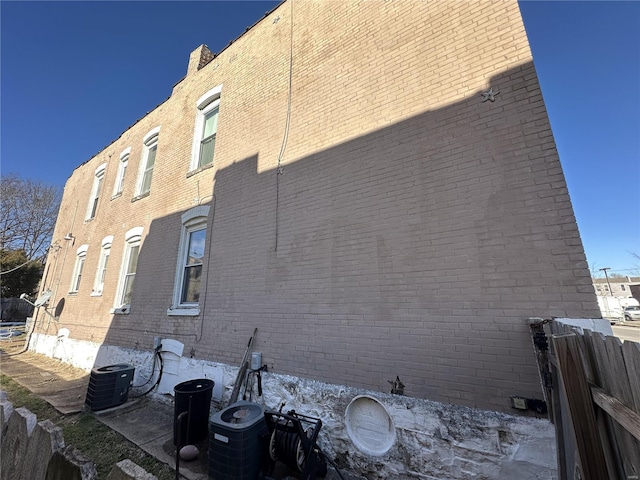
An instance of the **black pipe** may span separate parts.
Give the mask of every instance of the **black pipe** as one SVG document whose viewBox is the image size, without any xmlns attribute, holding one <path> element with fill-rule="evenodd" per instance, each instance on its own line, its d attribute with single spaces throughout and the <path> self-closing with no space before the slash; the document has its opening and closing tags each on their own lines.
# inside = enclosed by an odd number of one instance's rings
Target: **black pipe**
<svg viewBox="0 0 640 480">
<path fill-rule="evenodd" d="M 159 360 L 160 366 L 158 377 L 155 382 L 148 390 L 141 394 L 133 396 L 133 395 L 130 397 L 134 398 L 138 398 L 146 395 L 152 391 L 152 390 L 158 386 L 161 380 L 163 372 L 163 360 L 159 350 L 156 350 L 155 356 Z M 155 365 L 155 358 L 154 360 L 154 367 Z"/>
</svg>

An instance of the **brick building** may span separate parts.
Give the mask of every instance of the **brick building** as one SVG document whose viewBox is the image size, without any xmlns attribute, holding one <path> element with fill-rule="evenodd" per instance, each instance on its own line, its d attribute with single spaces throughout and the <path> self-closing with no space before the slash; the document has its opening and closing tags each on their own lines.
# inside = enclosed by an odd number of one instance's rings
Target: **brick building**
<svg viewBox="0 0 640 480">
<path fill-rule="evenodd" d="M 151 352 L 155 337 L 176 339 L 184 346 L 184 358 L 237 366 L 254 327 L 260 329 L 254 346 L 272 372 L 378 392 L 389 392 L 389 381 L 399 376 L 409 397 L 509 412 L 511 396 L 542 397 L 528 326 L 529 317 L 601 317 L 517 3 L 509 2 L 285 2 L 217 55 L 202 46 L 191 53 L 186 76 L 175 85 L 170 96 L 100 152 L 75 169 L 67 182 L 54 237 L 60 247 L 48 259 L 43 287 L 53 290 L 50 308 L 57 307 L 58 325 L 39 315 L 34 337 L 45 344 L 63 327 L 75 343 Z"/>
</svg>

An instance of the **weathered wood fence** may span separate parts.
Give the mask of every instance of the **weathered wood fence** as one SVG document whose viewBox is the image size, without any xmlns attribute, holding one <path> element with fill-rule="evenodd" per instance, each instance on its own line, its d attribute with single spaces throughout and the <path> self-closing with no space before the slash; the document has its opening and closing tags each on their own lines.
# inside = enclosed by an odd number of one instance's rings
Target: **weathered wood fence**
<svg viewBox="0 0 640 480">
<path fill-rule="evenodd" d="M 572 327 L 556 321 L 544 321 L 531 325 L 551 420 L 555 424 L 558 459 L 559 480 L 640 480 L 640 343 L 628 341 L 622 342 L 617 338 L 578 327 Z"/>
</svg>

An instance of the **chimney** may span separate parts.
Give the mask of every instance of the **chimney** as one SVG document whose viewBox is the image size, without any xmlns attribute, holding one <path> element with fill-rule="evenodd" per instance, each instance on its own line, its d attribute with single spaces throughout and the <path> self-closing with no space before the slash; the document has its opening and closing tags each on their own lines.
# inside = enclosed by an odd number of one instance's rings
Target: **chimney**
<svg viewBox="0 0 640 480">
<path fill-rule="evenodd" d="M 206 45 L 202 44 L 197 48 L 190 54 L 189 62 L 187 71 L 187 75 L 199 70 L 209 63 L 215 56 Z"/>
</svg>

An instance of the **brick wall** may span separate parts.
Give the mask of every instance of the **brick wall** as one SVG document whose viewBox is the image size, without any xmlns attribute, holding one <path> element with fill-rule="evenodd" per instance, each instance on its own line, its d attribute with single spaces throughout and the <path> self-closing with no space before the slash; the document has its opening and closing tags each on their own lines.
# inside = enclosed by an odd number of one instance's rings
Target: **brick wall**
<svg viewBox="0 0 640 480">
<path fill-rule="evenodd" d="M 387 392 L 398 374 L 408 395 L 499 410 L 508 408 L 510 395 L 541 396 L 526 318 L 552 316 L 599 317 L 583 250 L 516 2 L 286 2 L 223 51 L 202 61 L 193 54 L 187 76 L 174 87 L 171 97 L 123 133 L 121 137 L 74 171 L 66 186 L 54 240 L 72 230 L 77 240 L 48 260 L 56 272 L 48 282 L 58 287 L 53 303 L 65 300 L 59 324 L 70 329 L 72 337 L 149 350 L 156 335 L 184 341 L 187 355 L 237 365 L 254 326 L 260 330 L 255 345 L 272 371 Z M 168 316 L 176 267 L 182 213 L 197 204 L 211 205 L 199 317 Z M 213 167 L 189 176 L 197 98 L 222 84 L 219 123 Z M 145 228 L 130 315 L 111 315 L 127 229 L 138 226 Z M 156 163 L 150 195 L 132 202 L 144 134 L 161 125 Z M 90 297 L 102 237 L 115 235 L 103 295 Z M 107 161 L 107 171 L 96 219 L 83 222 L 95 168 Z M 77 295 L 67 295 L 77 246 L 89 244 L 83 282 Z M 120 151 L 132 147 L 123 195 L 111 199 Z M 482 102 L 481 91 L 499 91 L 495 102 Z"/>
</svg>

